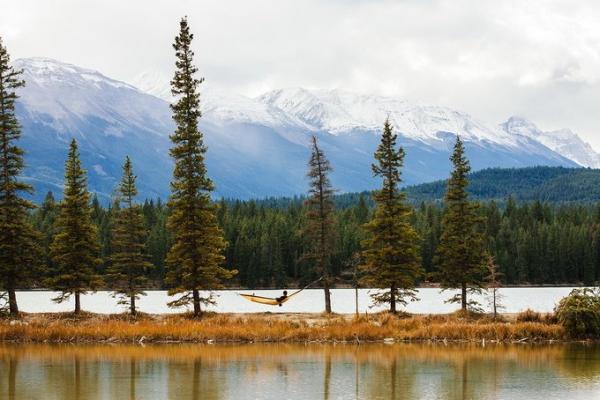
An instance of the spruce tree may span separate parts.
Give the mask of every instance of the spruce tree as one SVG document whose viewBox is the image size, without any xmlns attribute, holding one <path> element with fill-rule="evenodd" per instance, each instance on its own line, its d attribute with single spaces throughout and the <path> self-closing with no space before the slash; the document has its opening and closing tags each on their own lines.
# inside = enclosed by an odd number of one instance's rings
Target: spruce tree
<svg viewBox="0 0 600 400">
<path fill-rule="evenodd" d="M 171 212 L 168 221 L 168 226 L 173 235 L 173 244 L 168 253 L 166 262 L 168 267 L 166 282 L 170 287 L 169 295 L 182 295 L 168 304 L 173 307 L 184 306 L 192 303 L 195 317 L 201 316 L 201 303 L 207 304 L 213 302 L 212 295 L 201 298 L 200 290 L 211 290 L 223 288 L 222 281 L 230 278 L 236 273 L 222 267 L 226 242 L 217 223 L 215 206 L 211 202 L 210 194 L 214 188 L 212 182 L 207 175 L 205 160 L 206 147 L 203 142 L 203 135 L 198 127 L 198 121 L 201 116 L 199 86 L 204 79 L 195 79 L 196 68 L 193 63 L 194 54 L 191 48 L 192 38 L 186 17 L 180 21 L 180 31 L 173 44 L 176 54 L 176 71 L 171 83 L 172 93 L 176 100 L 171 106 L 176 127 L 176 132 L 170 136 L 174 146 L 169 151 L 175 162 L 169 205 Z"/>
<path fill-rule="evenodd" d="M 54 230 L 55 222 L 58 211 L 58 207 L 52 192 L 48 191 L 42 203 L 39 208 L 37 208 L 33 216 L 33 226 L 40 234 L 40 241 L 39 241 L 42 254 L 42 263 L 44 267 L 42 271 L 40 271 L 39 278 L 41 280 L 51 271 L 53 270 L 53 265 L 50 254 L 50 247 L 55 233 Z"/>
<path fill-rule="evenodd" d="M 21 134 L 20 126 L 15 113 L 16 90 L 24 85 L 24 81 L 19 78 L 22 71 L 16 70 L 10 66 L 10 57 L 0 38 L 0 290 L 6 291 L 6 296 L 10 314 L 16 316 L 19 312 L 16 296 L 17 285 L 22 287 L 30 282 L 41 257 L 39 248 L 37 244 L 39 237 L 28 220 L 28 212 L 34 207 L 32 203 L 23 198 L 22 193 L 32 193 L 32 187 L 18 179 L 24 168 L 23 151 L 17 144 Z"/>
<path fill-rule="evenodd" d="M 462 142 L 458 136 L 451 159 L 453 166 L 453 170 L 449 179 L 444 201 L 444 212 L 442 220 L 442 231 L 434 262 L 438 270 L 436 275 L 443 289 L 461 289 L 459 293 L 447 301 L 460 303 L 462 310 L 477 306 L 476 302 L 468 302 L 468 292 L 480 292 L 485 286 L 486 263 L 484 235 L 482 234 L 481 219 L 477 214 L 478 205 L 469 201 L 467 189 L 470 167 Z"/>
<path fill-rule="evenodd" d="M 69 299 L 72 294 L 75 299 L 75 314 L 81 311 L 80 295 L 97 289 L 101 283 L 101 279 L 95 268 L 101 264 L 101 260 L 98 256 L 100 249 L 97 230 L 91 219 L 90 194 L 87 189 L 86 172 L 82 168 L 77 143 L 73 138 L 70 146 L 65 168 L 64 196 L 59 206 L 59 211 L 55 227 L 56 233 L 50 248 L 51 255 L 54 265 L 54 270 L 47 283 L 50 288 L 62 293 L 53 300 L 59 303 Z"/>
<path fill-rule="evenodd" d="M 309 160 L 309 170 L 307 175 L 310 182 L 309 196 L 306 202 L 307 211 L 304 231 L 307 242 L 307 251 L 303 257 L 314 263 L 316 272 L 323 278 L 325 305 L 325 313 L 332 313 L 330 292 L 331 280 L 331 261 L 336 235 L 334 216 L 334 206 L 332 197 L 334 193 L 329 177 L 332 167 L 319 146 L 316 137 L 312 135 L 311 142 L 311 156 Z"/>
<path fill-rule="evenodd" d="M 393 133 L 391 124 L 386 119 L 380 145 L 375 154 L 376 164 L 371 165 L 374 175 L 382 178 L 383 182 L 381 190 L 374 191 L 373 196 L 376 206 L 373 218 L 365 227 L 368 238 L 363 241 L 363 269 L 367 275 L 363 278 L 364 284 L 380 288 L 390 288 L 387 292 L 371 295 L 376 303 L 390 303 L 390 312 L 395 313 L 397 309 L 397 302 L 405 306 L 409 300 L 416 300 L 415 286 L 423 274 L 421 264 L 418 235 L 410 223 L 412 210 L 406 201 L 406 194 L 399 189 L 401 181 L 401 169 L 403 165 L 405 153 L 402 147 L 397 149 L 396 141 L 398 136 Z"/>
<path fill-rule="evenodd" d="M 369 208 L 366 201 L 365 196 L 362 192 L 359 197 L 359 200 L 354 213 L 356 219 L 358 223 L 363 224 L 367 223 L 368 222 L 369 212 Z"/>
<path fill-rule="evenodd" d="M 134 201 L 137 194 L 136 181 L 130 158 L 126 157 L 123 169 L 123 175 L 119 187 L 118 208 L 112 231 L 111 243 L 113 252 L 111 257 L 112 263 L 108 270 L 108 280 L 115 291 L 115 295 L 120 297 L 119 304 L 127 305 L 132 315 L 136 315 L 136 300 L 142 295 L 146 295 L 142 288 L 148 285 L 148 274 L 152 266 L 146 255 L 145 243 L 147 236 L 147 230 L 145 226 L 141 207 Z"/>
</svg>

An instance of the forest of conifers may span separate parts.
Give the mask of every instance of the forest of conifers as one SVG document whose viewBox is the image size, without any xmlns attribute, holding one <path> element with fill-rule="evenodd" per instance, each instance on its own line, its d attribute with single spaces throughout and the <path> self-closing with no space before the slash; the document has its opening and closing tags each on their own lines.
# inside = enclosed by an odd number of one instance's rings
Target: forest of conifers
<svg viewBox="0 0 600 400">
<path fill-rule="evenodd" d="M 533 284 L 590 284 L 600 279 L 600 206 L 588 204 L 567 204 L 532 202 L 517 202 L 509 199 L 501 202 L 483 201 L 479 210 L 482 217 L 488 249 L 494 257 L 503 275 L 502 280 L 505 285 Z M 238 275 L 227 284 L 251 288 L 292 286 L 312 281 L 317 275 L 309 263 L 303 260 L 304 247 L 302 231 L 305 221 L 305 209 L 301 198 L 254 201 L 221 200 L 218 209 L 218 221 L 224 231 L 228 246 L 225 252 L 227 268 L 239 270 Z M 364 237 L 362 226 L 368 221 L 373 210 L 370 194 L 337 195 L 335 218 L 337 229 L 332 269 L 337 285 L 352 285 L 354 281 L 353 255 L 359 251 L 361 241 Z M 143 205 L 144 220 L 149 233 L 147 240 L 147 250 L 154 268 L 149 272 L 153 288 L 164 287 L 165 257 L 171 243 L 166 225 L 167 209 L 164 203 L 157 201 L 146 201 Z M 440 224 L 442 212 L 439 202 L 423 202 L 415 206 L 411 221 L 420 236 L 423 267 L 429 273 L 435 270 L 432 261 L 441 230 Z M 111 226 L 115 212 L 113 207 L 103 207 L 98 200 L 93 200 L 93 220 L 98 226 L 102 244 L 102 264 L 100 273 L 105 272 L 111 257 Z M 44 235 L 43 249 L 47 250 L 52 236 L 52 228 L 58 209 L 53 197 L 49 193 L 45 201 L 32 215 L 33 223 Z M 45 263 L 52 265 L 49 258 Z"/>
</svg>

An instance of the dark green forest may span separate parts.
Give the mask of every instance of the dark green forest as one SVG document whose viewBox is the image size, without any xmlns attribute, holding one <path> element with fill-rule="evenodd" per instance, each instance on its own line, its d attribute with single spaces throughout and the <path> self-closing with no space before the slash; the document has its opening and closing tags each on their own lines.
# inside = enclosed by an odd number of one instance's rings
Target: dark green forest
<svg viewBox="0 0 600 400">
<path fill-rule="evenodd" d="M 577 203 L 590 204 L 600 202 L 600 170 L 584 168 L 573 168 L 540 166 L 523 168 L 492 168 L 470 173 L 468 191 L 471 199 L 482 201 L 494 200 L 499 204 L 504 204 L 509 197 L 519 202 L 527 202 L 538 201 L 552 203 Z M 438 181 L 410 186 L 404 188 L 408 199 L 412 204 L 417 206 L 424 202 L 441 202 L 446 191 L 447 180 Z M 257 204 L 270 208 L 287 208 L 290 204 L 301 205 L 306 199 L 302 196 L 271 198 L 256 200 Z M 357 204 L 362 194 L 370 207 L 374 205 L 369 192 L 361 193 L 346 193 L 335 195 L 334 200 L 337 208 L 344 208 Z M 227 200 L 233 202 L 236 200 Z"/>
<path fill-rule="evenodd" d="M 498 168 L 487 169 L 475 172 L 469 175 L 469 186 L 468 190 L 472 199 L 502 201 L 511 196 L 518 201 L 567 202 L 600 202 L 600 170 L 581 168 L 551 167 L 541 166 L 537 167 L 504 169 Z M 406 188 L 409 199 L 416 203 L 424 201 L 441 200 L 446 190 L 446 181 L 442 180 L 434 182 L 413 186 Z"/>
<path fill-rule="evenodd" d="M 501 202 L 481 200 L 479 210 L 484 222 L 481 228 L 487 239 L 486 245 L 498 264 L 504 285 L 533 284 L 590 284 L 600 279 L 600 205 L 588 203 L 517 202 L 510 197 Z M 220 200 L 216 216 L 229 244 L 225 251 L 227 268 L 239 270 L 238 275 L 228 284 L 251 288 L 278 287 L 308 283 L 317 276 L 310 263 L 303 259 L 306 243 L 301 231 L 307 216 L 302 198 L 253 201 Z M 353 255 L 360 251 L 360 243 L 364 238 L 363 225 L 370 220 L 373 210 L 370 194 L 342 194 L 336 197 L 335 225 L 337 229 L 331 267 L 334 283 L 338 286 L 353 285 Z M 159 200 L 150 200 L 143 203 L 144 222 L 148 231 L 147 250 L 153 267 L 150 271 L 150 287 L 164 288 L 165 257 L 171 244 L 171 238 L 166 226 L 168 210 L 165 204 Z M 433 259 L 441 231 L 442 208 L 438 201 L 416 203 L 410 220 L 420 236 L 422 261 L 428 281 L 434 271 Z M 104 274 L 109 267 L 112 252 L 111 233 L 116 206 L 103 207 L 95 197 L 92 202 L 92 219 L 98 227 L 102 245 L 101 257 L 104 261 L 98 272 Z M 34 211 L 31 218 L 35 227 L 43 233 L 43 250 L 50 245 L 58 204 L 49 193 L 42 205 Z M 51 266 L 52 261 L 47 258 L 46 263 Z"/>
</svg>

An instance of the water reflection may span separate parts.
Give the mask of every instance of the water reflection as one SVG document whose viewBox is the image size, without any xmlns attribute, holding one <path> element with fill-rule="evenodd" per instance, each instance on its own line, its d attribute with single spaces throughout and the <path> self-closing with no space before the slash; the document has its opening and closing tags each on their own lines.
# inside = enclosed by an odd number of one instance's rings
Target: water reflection
<svg viewBox="0 0 600 400">
<path fill-rule="evenodd" d="M 600 347 L 589 345 L 511 346 L 371 345 L 363 346 L 341 345 L 260 345 L 220 346 L 196 345 L 132 346 L 84 346 L 0 345 L 0 399 L 249 399 L 425 399 L 430 398 L 459 399 L 488 399 L 520 397 L 530 399 L 562 398 L 577 399 L 600 398 Z"/>
</svg>

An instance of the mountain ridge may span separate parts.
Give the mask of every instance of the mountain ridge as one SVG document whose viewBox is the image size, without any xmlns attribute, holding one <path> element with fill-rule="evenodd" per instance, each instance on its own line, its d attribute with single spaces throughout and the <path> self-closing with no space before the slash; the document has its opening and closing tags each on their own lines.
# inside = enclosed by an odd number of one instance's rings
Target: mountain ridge
<svg viewBox="0 0 600 400">
<path fill-rule="evenodd" d="M 404 177 L 408 185 L 444 178 L 451 168 L 448 158 L 457 133 L 463 138 L 474 169 L 490 167 L 517 167 L 544 165 L 575 167 L 577 163 L 564 157 L 528 135 L 507 131 L 498 126 L 480 121 L 466 113 L 442 107 L 414 105 L 403 100 L 376 96 L 355 95 L 350 92 L 300 89 L 272 91 L 254 98 L 207 88 L 201 88 L 203 117 L 200 122 L 208 149 L 206 160 L 209 174 L 216 184 L 215 197 L 253 198 L 302 194 L 308 189 L 305 174 L 309 154 L 308 143 L 311 135 L 317 136 L 334 167 L 332 182 L 342 192 L 348 192 L 375 189 L 379 183 L 371 176 L 372 155 L 379 143 L 380 125 L 388 114 L 395 123 L 400 145 L 407 149 Z M 49 189 L 58 192 L 62 183 L 62 168 L 66 154 L 66 144 L 73 136 L 79 140 L 84 164 L 88 170 L 90 188 L 108 201 L 120 177 L 122 160 L 126 154 L 132 157 L 140 186 L 140 197 L 167 197 L 172 163 L 168 154 L 170 133 L 174 130 L 168 102 L 132 85 L 109 78 L 98 72 L 47 58 L 17 59 L 14 66 L 24 69 L 27 86 L 19 92 L 17 112 L 23 126 L 23 146 L 28 154 L 25 177 L 38 188 L 37 200 Z M 292 95 L 296 91 L 309 100 L 301 101 Z M 146 91 L 153 83 L 147 80 Z M 154 90 L 160 90 L 160 85 L 154 85 Z M 349 122 L 343 118 L 353 116 Z"/>
</svg>

